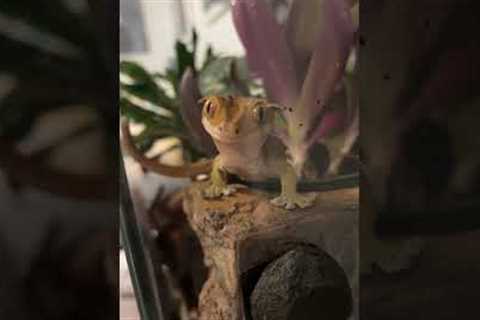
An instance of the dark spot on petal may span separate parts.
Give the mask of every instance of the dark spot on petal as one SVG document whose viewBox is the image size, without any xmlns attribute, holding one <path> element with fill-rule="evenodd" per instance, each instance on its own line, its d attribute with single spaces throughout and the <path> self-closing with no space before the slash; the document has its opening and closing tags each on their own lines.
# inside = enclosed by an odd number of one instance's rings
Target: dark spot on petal
<svg viewBox="0 0 480 320">
<path fill-rule="evenodd" d="M 389 73 L 385 73 L 383 76 L 383 79 L 386 80 L 390 80 L 391 79 L 391 75 Z"/>
<path fill-rule="evenodd" d="M 302 127 L 303 125 L 303 123 L 299 123 L 299 127 Z"/>
<path fill-rule="evenodd" d="M 293 109 L 292 108 L 288 108 L 289 113 L 290 112 L 293 112 Z"/>
<path fill-rule="evenodd" d="M 238 128 L 235 129 L 235 134 L 237 134 L 237 136 L 240 132 Z"/>
<path fill-rule="evenodd" d="M 320 104 L 320 100 L 318 98 L 316 101 L 317 104 Z"/>
<path fill-rule="evenodd" d="M 364 36 L 360 35 L 359 39 L 359 43 L 362 47 L 363 46 L 366 44 L 366 38 L 365 40 Z"/>
</svg>

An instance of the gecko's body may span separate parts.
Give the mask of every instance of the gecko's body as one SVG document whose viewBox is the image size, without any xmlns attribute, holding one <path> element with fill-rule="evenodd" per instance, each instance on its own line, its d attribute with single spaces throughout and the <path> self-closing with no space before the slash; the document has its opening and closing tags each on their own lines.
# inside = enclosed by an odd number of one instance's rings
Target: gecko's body
<svg viewBox="0 0 480 320">
<path fill-rule="evenodd" d="M 245 180 L 254 181 L 261 181 L 271 178 L 281 178 L 281 192 L 280 196 L 272 200 L 272 204 L 290 209 L 297 207 L 303 208 L 310 206 L 313 202 L 313 197 L 297 193 L 297 178 L 294 170 L 287 160 L 284 146 L 273 134 L 276 108 L 263 99 L 240 97 L 227 97 L 211 96 L 203 99 L 202 124 L 213 140 L 219 153 L 211 164 L 209 185 L 204 192 L 206 198 L 215 198 L 235 193 L 235 187 L 227 184 L 227 174 L 234 174 Z M 170 174 L 160 169 L 164 166 L 155 165 L 152 168 L 153 163 L 145 164 L 146 159 L 138 154 L 138 152 L 132 145 L 128 130 L 124 125 L 124 135 L 127 139 L 127 148 L 142 165 L 155 171 L 163 174 L 179 176 L 191 176 L 210 169 L 210 164 L 203 163 L 203 167 L 195 164 L 189 168 L 180 166 L 174 174 L 169 166 Z"/>
</svg>

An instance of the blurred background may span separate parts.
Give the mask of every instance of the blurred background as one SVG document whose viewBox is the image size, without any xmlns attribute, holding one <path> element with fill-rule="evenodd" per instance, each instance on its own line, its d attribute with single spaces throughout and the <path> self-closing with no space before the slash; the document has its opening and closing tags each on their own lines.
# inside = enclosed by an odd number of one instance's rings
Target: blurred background
<svg viewBox="0 0 480 320">
<path fill-rule="evenodd" d="M 116 124 L 117 114 L 117 59 L 112 59 L 116 54 L 118 44 L 117 1 L 55 0 L 54 1 L 21 1 L 3 1 L 0 5 L 0 46 L 2 53 L 0 69 L 0 272 L 2 279 L 0 286 L 0 318 L 25 319 L 118 319 L 118 313 L 118 239 L 117 214 L 118 148 Z"/>
<path fill-rule="evenodd" d="M 454 319 L 465 318 L 477 313 L 476 295 L 480 272 L 479 250 L 480 228 L 480 172 L 479 93 L 479 65 L 480 41 L 471 31 L 479 29 L 478 2 L 467 0 L 442 0 L 438 1 L 362 1 L 360 7 L 361 24 L 360 29 L 359 90 L 361 110 L 361 148 L 364 179 L 361 183 L 360 258 L 363 272 L 360 281 L 360 317 L 368 319 Z"/>
</svg>

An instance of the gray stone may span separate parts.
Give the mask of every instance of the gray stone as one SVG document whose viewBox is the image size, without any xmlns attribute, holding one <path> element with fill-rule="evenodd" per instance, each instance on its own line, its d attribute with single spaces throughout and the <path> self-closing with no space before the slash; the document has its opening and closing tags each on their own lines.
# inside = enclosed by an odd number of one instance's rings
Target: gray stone
<svg viewBox="0 0 480 320">
<path fill-rule="evenodd" d="M 340 266 L 328 255 L 321 250 L 312 246 L 299 246 L 270 263 L 262 273 L 250 297 L 250 304 L 253 320 L 292 320 L 315 319 L 347 319 L 352 310 L 352 297 L 346 275 Z"/>
</svg>

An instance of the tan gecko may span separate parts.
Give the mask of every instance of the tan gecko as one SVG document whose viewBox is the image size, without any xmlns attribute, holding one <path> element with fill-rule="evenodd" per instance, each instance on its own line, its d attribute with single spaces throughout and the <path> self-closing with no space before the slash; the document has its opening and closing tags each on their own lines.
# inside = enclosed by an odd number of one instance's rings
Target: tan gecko
<svg viewBox="0 0 480 320">
<path fill-rule="evenodd" d="M 297 177 L 293 168 L 287 160 L 285 148 L 278 138 L 273 134 L 275 117 L 280 108 L 263 99 L 244 97 L 235 97 L 209 96 L 200 100 L 203 104 L 202 115 L 202 124 L 213 140 L 219 153 L 214 160 L 201 161 L 189 165 L 174 167 L 161 164 L 154 160 L 148 159 L 134 146 L 128 127 L 128 121 L 122 122 L 122 131 L 124 139 L 124 147 L 143 167 L 163 175 L 178 177 L 190 177 L 210 172 L 209 186 L 204 190 L 204 197 L 209 198 L 216 198 L 233 194 L 236 190 L 236 185 L 228 185 L 227 180 L 227 174 L 233 174 L 248 181 L 263 181 L 270 178 L 281 178 L 281 195 L 271 200 L 271 204 L 289 209 L 310 207 L 315 199 L 312 195 L 301 194 L 297 192 Z"/>
</svg>

